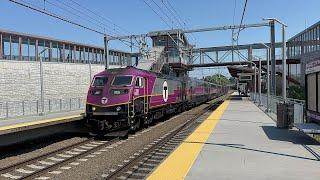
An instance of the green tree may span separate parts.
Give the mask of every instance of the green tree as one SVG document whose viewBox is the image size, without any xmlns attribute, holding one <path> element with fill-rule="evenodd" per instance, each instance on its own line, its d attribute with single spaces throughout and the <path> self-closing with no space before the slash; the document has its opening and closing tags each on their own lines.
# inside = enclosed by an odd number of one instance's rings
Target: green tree
<svg viewBox="0 0 320 180">
<path fill-rule="evenodd" d="M 226 85 L 224 84 L 228 84 L 232 81 L 229 81 L 232 79 L 229 79 L 225 76 L 221 74 L 215 74 L 211 76 L 207 76 L 203 79 L 206 81 L 217 84 Z"/>
<path fill-rule="evenodd" d="M 289 99 L 290 98 L 291 98 L 303 100 L 305 99 L 304 94 L 304 89 L 300 86 L 289 86 L 287 89 Z"/>
</svg>

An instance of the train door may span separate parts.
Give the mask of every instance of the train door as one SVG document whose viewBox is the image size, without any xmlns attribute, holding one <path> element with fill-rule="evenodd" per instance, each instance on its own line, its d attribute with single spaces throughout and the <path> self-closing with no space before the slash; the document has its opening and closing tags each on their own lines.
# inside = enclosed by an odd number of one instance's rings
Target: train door
<svg viewBox="0 0 320 180">
<path fill-rule="evenodd" d="M 145 107 L 147 92 L 147 87 L 146 78 L 141 77 L 137 77 L 136 80 L 135 86 L 133 92 L 133 96 L 135 107 L 135 111 L 139 113 L 145 113 L 146 110 Z"/>
<path fill-rule="evenodd" d="M 144 84 L 144 114 L 147 114 L 149 110 L 149 100 L 148 85 L 148 80 L 147 78 L 143 78 Z"/>
<path fill-rule="evenodd" d="M 186 98 L 186 82 L 184 81 L 181 82 L 181 86 L 180 93 L 182 98 L 181 99 L 182 102 L 186 100 L 187 96 Z"/>
</svg>

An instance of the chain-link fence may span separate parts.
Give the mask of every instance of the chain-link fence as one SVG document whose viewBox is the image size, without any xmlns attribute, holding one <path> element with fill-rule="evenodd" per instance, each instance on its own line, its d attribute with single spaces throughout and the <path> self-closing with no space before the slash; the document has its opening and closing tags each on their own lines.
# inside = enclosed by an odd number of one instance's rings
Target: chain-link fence
<svg viewBox="0 0 320 180">
<path fill-rule="evenodd" d="M 281 103 L 283 102 L 283 98 L 279 96 L 269 96 L 269 106 L 268 103 L 267 95 L 262 93 L 260 97 L 259 94 L 251 93 L 250 98 L 254 103 L 263 108 L 266 112 L 271 113 L 275 115 L 277 115 L 277 104 Z M 305 121 L 305 101 L 301 100 L 300 100 L 289 98 L 288 97 L 286 102 L 288 103 L 288 104 L 293 106 L 293 115 L 294 123 L 304 123 Z"/>
</svg>

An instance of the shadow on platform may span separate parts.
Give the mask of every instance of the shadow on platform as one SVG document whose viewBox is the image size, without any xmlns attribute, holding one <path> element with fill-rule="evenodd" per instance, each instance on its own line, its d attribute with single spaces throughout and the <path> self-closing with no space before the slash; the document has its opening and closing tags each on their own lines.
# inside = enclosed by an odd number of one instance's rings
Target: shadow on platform
<svg viewBox="0 0 320 180">
<path fill-rule="evenodd" d="M 243 96 L 235 95 L 230 96 L 228 99 L 231 100 L 240 100 L 241 101 Z"/>
<path fill-rule="evenodd" d="M 262 150 L 251 148 L 243 147 L 246 145 L 240 144 L 229 144 L 219 143 L 201 142 L 183 142 L 186 143 L 195 143 L 209 145 L 217 146 L 221 146 L 231 148 L 244 150 L 256 152 L 269 154 L 274 155 L 283 156 L 288 157 L 301 159 L 315 161 L 320 161 L 320 156 L 317 154 L 313 154 L 315 158 L 311 158 L 300 156 L 293 155 L 282 153 L 274 152 L 270 151 Z"/>
<path fill-rule="evenodd" d="M 267 136 L 270 140 L 282 141 L 291 142 L 295 144 L 308 145 L 320 145 L 320 143 L 308 136 L 302 132 L 294 130 L 282 129 L 280 129 L 274 126 L 261 126 L 263 130 Z"/>
</svg>

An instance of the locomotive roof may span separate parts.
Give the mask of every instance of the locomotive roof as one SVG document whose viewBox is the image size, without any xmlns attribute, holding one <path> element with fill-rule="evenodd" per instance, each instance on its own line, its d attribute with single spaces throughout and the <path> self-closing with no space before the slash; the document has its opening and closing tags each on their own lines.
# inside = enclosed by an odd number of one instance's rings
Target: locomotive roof
<svg viewBox="0 0 320 180">
<path fill-rule="evenodd" d="M 141 69 L 139 69 L 135 67 L 131 66 L 128 66 L 124 68 L 118 68 L 108 69 L 108 70 L 111 74 L 115 73 L 119 73 L 124 72 L 128 70 L 136 70 L 138 71 L 156 75 L 158 77 L 164 78 L 171 79 L 181 80 L 181 78 L 173 76 L 172 76 L 165 74 L 154 72 Z M 199 82 L 203 82 L 214 85 L 218 86 L 222 86 L 221 85 L 213 83 L 199 79 L 193 77 L 189 77 L 190 80 Z M 98 76 L 100 75 L 104 75 L 108 74 L 106 70 L 103 71 L 97 74 Z"/>
</svg>

